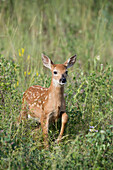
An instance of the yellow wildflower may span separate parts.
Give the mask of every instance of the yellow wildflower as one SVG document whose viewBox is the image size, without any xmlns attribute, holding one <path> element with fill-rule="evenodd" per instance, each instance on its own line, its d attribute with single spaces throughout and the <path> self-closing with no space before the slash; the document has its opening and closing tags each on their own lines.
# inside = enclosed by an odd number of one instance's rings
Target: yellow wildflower
<svg viewBox="0 0 113 170">
<path fill-rule="evenodd" d="M 30 72 L 28 72 L 28 75 L 30 75 Z"/>
<path fill-rule="evenodd" d="M 36 75 L 38 76 L 39 75 L 37 71 Z"/>
<path fill-rule="evenodd" d="M 23 56 L 22 55 L 19 50 L 19 56 Z"/>
<path fill-rule="evenodd" d="M 24 73 L 24 76 L 26 76 L 26 70 Z"/>
<path fill-rule="evenodd" d="M 17 81 L 17 87 L 19 85 L 19 81 Z"/>
<path fill-rule="evenodd" d="M 25 50 L 23 49 L 25 48 L 21 48 L 22 52 L 22 56 L 23 55 Z"/>
<path fill-rule="evenodd" d="M 27 60 L 31 59 L 30 58 L 30 55 L 28 55 Z"/>
</svg>

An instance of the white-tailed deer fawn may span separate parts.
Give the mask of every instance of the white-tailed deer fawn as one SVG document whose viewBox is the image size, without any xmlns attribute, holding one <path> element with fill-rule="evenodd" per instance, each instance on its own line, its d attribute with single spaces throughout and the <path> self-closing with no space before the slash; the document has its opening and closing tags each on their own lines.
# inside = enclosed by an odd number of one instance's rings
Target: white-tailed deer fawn
<svg viewBox="0 0 113 170">
<path fill-rule="evenodd" d="M 66 82 L 66 78 L 68 73 L 67 69 L 72 66 L 75 63 L 76 59 L 76 55 L 70 58 L 63 64 L 54 64 L 47 56 L 43 55 L 42 56 L 43 65 L 51 70 L 52 74 L 52 78 L 50 87 L 49 88 L 45 88 L 38 85 L 35 85 L 28 88 L 28 90 L 26 90 L 23 96 L 22 109 L 22 110 L 19 117 L 19 121 L 22 119 L 30 118 L 31 117 L 37 119 L 41 124 L 41 125 L 43 132 L 45 146 L 48 147 L 48 131 L 49 125 L 52 121 L 56 122 L 60 116 L 62 119 L 62 121 L 61 130 L 57 140 L 59 143 L 59 141 L 62 137 L 64 131 L 65 125 L 66 124 L 68 119 L 68 115 L 66 113 L 66 109 L 64 97 L 64 85 Z"/>
</svg>

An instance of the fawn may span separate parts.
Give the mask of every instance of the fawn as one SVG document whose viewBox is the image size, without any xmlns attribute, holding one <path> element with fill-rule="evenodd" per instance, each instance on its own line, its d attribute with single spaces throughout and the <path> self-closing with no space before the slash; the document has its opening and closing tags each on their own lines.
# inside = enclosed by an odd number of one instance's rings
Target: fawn
<svg viewBox="0 0 113 170">
<path fill-rule="evenodd" d="M 68 120 L 68 116 L 66 113 L 66 109 L 64 95 L 64 86 L 66 82 L 66 78 L 68 74 L 68 73 L 67 69 L 72 66 L 73 66 L 76 60 L 76 55 L 75 55 L 70 58 L 63 64 L 54 64 L 48 57 L 43 54 L 42 53 L 42 57 L 43 65 L 51 70 L 52 74 L 52 78 L 50 87 L 49 88 L 45 88 L 38 85 L 35 85 L 28 88 L 25 92 L 23 96 L 22 105 L 22 110 L 19 116 L 19 121 L 22 119 L 30 118 L 34 118 L 38 120 L 41 124 L 42 130 L 43 130 L 44 142 L 45 146 L 48 147 L 48 132 L 49 124 L 52 122 L 56 122 L 60 116 L 62 118 L 61 123 L 62 123 L 60 133 L 57 140 L 58 143 L 61 139 L 64 131 L 65 125 L 66 124 Z"/>
</svg>

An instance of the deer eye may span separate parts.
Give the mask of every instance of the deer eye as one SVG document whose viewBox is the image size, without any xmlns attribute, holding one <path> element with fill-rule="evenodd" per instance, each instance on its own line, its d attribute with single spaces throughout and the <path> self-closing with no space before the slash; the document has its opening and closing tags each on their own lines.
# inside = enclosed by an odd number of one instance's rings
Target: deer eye
<svg viewBox="0 0 113 170">
<path fill-rule="evenodd" d="M 65 72 L 67 76 L 68 72 L 68 71 Z"/>
<path fill-rule="evenodd" d="M 54 71 L 55 76 L 57 73 L 57 71 Z"/>
</svg>

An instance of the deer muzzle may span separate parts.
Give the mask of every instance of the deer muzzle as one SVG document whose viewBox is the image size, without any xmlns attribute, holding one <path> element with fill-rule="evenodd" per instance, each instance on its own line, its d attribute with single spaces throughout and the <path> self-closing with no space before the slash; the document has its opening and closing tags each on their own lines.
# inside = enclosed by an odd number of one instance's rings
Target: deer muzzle
<svg viewBox="0 0 113 170">
<path fill-rule="evenodd" d="M 67 82 L 65 77 L 62 77 L 59 82 L 60 82 L 61 85 L 65 84 Z"/>
</svg>

